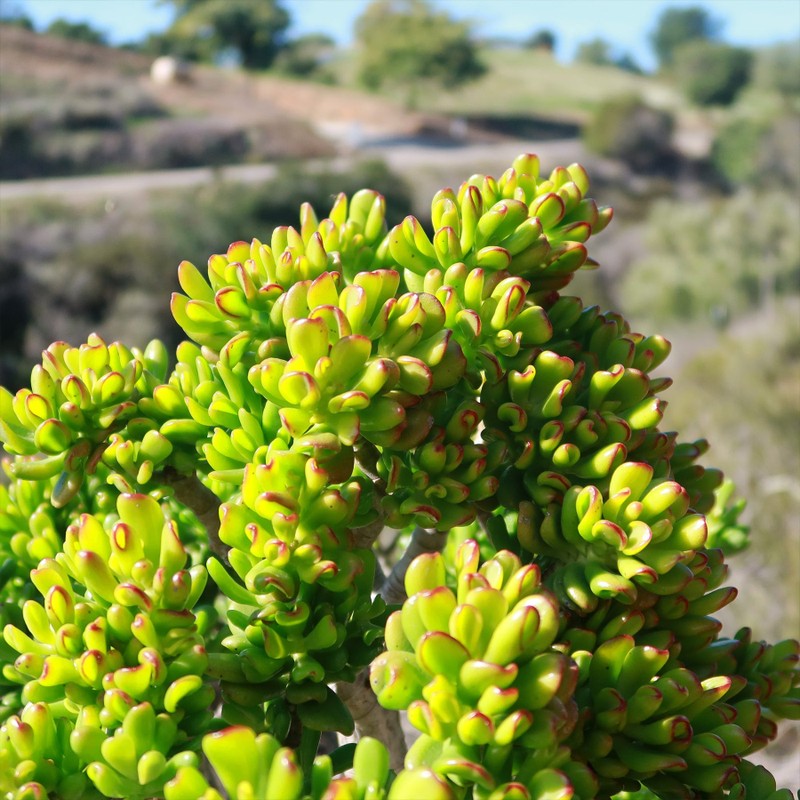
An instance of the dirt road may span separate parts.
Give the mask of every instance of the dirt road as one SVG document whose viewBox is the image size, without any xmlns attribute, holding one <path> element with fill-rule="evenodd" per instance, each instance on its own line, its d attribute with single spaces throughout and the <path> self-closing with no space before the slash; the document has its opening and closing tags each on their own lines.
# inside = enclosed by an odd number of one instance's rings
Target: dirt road
<svg viewBox="0 0 800 800">
<path fill-rule="evenodd" d="M 475 172 L 499 173 L 521 152 L 537 152 L 546 170 L 558 164 L 567 164 L 585 157 L 581 143 L 573 138 L 535 143 L 522 140 L 488 144 L 471 144 L 460 146 L 435 146 L 423 141 L 405 140 L 397 142 L 377 141 L 373 143 L 367 142 L 349 155 L 330 159 L 307 161 L 306 166 L 312 169 L 346 171 L 357 159 L 379 158 L 400 174 L 406 169 L 433 171 L 436 177 L 453 173 L 453 182 Z M 111 201 L 130 194 L 169 189 L 195 187 L 221 180 L 246 183 L 264 182 L 275 176 L 278 167 L 275 163 L 238 165 L 216 168 L 196 168 L 120 174 L 0 182 L 0 203 L 30 198 L 43 197 L 80 201 L 103 199 Z"/>
</svg>

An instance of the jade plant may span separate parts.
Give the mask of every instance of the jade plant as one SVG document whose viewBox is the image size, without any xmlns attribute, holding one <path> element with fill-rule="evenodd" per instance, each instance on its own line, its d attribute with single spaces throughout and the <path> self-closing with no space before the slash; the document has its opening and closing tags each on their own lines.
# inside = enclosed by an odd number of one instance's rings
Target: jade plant
<svg viewBox="0 0 800 800">
<path fill-rule="evenodd" d="M 671 350 L 663 336 L 634 333 L 624 319 L 564 292 L 577 270 L 595 266 L 585 242 L 607 226 L 613 213 L 590 198 L 588 176 L 578 164 L 541 174 L 537 157 L 522 154 L 498 180 L 479 174 L 433 197 L 430 219 L 387 226 L 384 199 L 372 190 L 337 196 L 326 217 L 304 204 L 297 223 L 210 257 L 206 271 L 181 262 L 171 311 L 187 337 L 172 356 L 158 340 L 141 350 L 91 335 L 80 346 L 54 342 L 31 372 L 30 388 L 0 391 L 0 429 L 7 479 L 0 488 L 1 700 L 0 707 L 0 791 L 5 799 L 110 798 L 186 800 L 552 800 L 712 798 L 783 800 L 792 796 L 749 756 L 775 738 L 779 719 L 800 717 L 799 642 L 765 644 L 745 629 L 725 636 L 713 614 L 733 600 L 724 554 L 747 543 L 732 490 L 719 471 L 701 464 L 708 445 L 660 428 L 669 379 L 654 375 Z"/>
</svg>

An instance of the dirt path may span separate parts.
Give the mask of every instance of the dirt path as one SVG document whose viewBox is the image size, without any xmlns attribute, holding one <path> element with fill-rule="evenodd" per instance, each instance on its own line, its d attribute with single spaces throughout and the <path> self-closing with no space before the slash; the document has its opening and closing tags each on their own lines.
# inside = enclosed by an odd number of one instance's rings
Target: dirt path
<svg viewBox="0 0 800 800">
<path fill-rule="evenodd" d="M 462 180 L 469 174 L 482 171 L 497 175 L 521 152 L 538 152 L 544 167 L 548 169 L 558 164 L 567 164 L 585 157 L 583 149 L 578 140 L 567 139 L 536 143 L 521 140 L 498 143 L 457 146 L 432 146 L 424 141 L 408 140 L 389 142 L 382 140 L 367 143 L 352 154 L 335 158 L 305 161 L 305 165 L 312 169 L 345 171 L 361 158 L 381 158 L 392 169 L 401 174 L 409 170 L 424 170 L 433 179 L 445 178 L 448 183 Z M 39 197 L 58 198 L 78 201 L 102 199 L 112 200 L 135 193 L 199 186 L 222 180 L 231 182 L 256 183 L 270 180 L 276 173 L 278 165 L 271 163 L 235 165 L 217 168 L 195 168 L 95 176 L 87 176 L 0 182 L 0 203 Z"/>
</svg>

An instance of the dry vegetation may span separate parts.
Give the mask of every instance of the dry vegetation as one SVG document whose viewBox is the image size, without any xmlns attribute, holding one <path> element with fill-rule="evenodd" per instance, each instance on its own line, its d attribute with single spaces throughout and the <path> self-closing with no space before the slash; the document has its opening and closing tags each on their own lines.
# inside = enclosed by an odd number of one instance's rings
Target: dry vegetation
<svg viewBox="0 0 800 800">
<path fill-rule="evenodd" d="M 0 91 L 0 172 L 5 179 L 58 174 L 76 174 L 330 156 L 336 152 L 336 142 L 358 134 L 411 136 L 422 130 L 445 125 L 441 119 L 408 112 L 393 102 L 350 89 L 325 86 L 272 76 L 258 76 L 201 66 L 193 67 L 189 81 L 158 86 L 149 79 L 150 58 L 138 54 L 95 45 L 71 42 L 9 26 L 0 26 L 0 69 L 4 77 Z"/>
</svg>

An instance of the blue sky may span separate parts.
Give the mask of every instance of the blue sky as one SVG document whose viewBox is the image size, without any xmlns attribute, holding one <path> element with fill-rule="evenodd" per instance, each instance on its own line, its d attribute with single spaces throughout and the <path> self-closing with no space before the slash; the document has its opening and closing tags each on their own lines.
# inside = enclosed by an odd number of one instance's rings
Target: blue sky
<svg viewBox="0 0 800 800">
<path fill-rule="evenodd" d="M 639 63 L 648 68 L 655 66 L 647 36 L 663 8 L 701 5 L 726 23 L 721 34 L 725 40 L 737 44 L 756 46 L 800 38 L 800 2 L 796 0 L 638 0 L 433 0 L 435 5 L 448 11 L 457 18 L 473 21 L 475 30 L 483 35 L 521 37 L 541 28 L 551 29 L 558 35 L 558 56 L 566 61 L 572 57 L 579 43 L 598 36 L 608 39 L 622 50 L 631 52 Z M 31 16 L 38 27 L 46 26 L 53 18 L 63 17 L 76 21 L 86 20 L 107 33 L 114 44 L 134 40 L 167 26 L 171 19 L 171 8 L 154 0 L 0 0 L 0 8 L 19 7 Z M 283 0 L 293 19 L 292 34 L 326 32 L 343 44 L 350 40 L 353 23 L 370 0 Z"/>
</svg>

